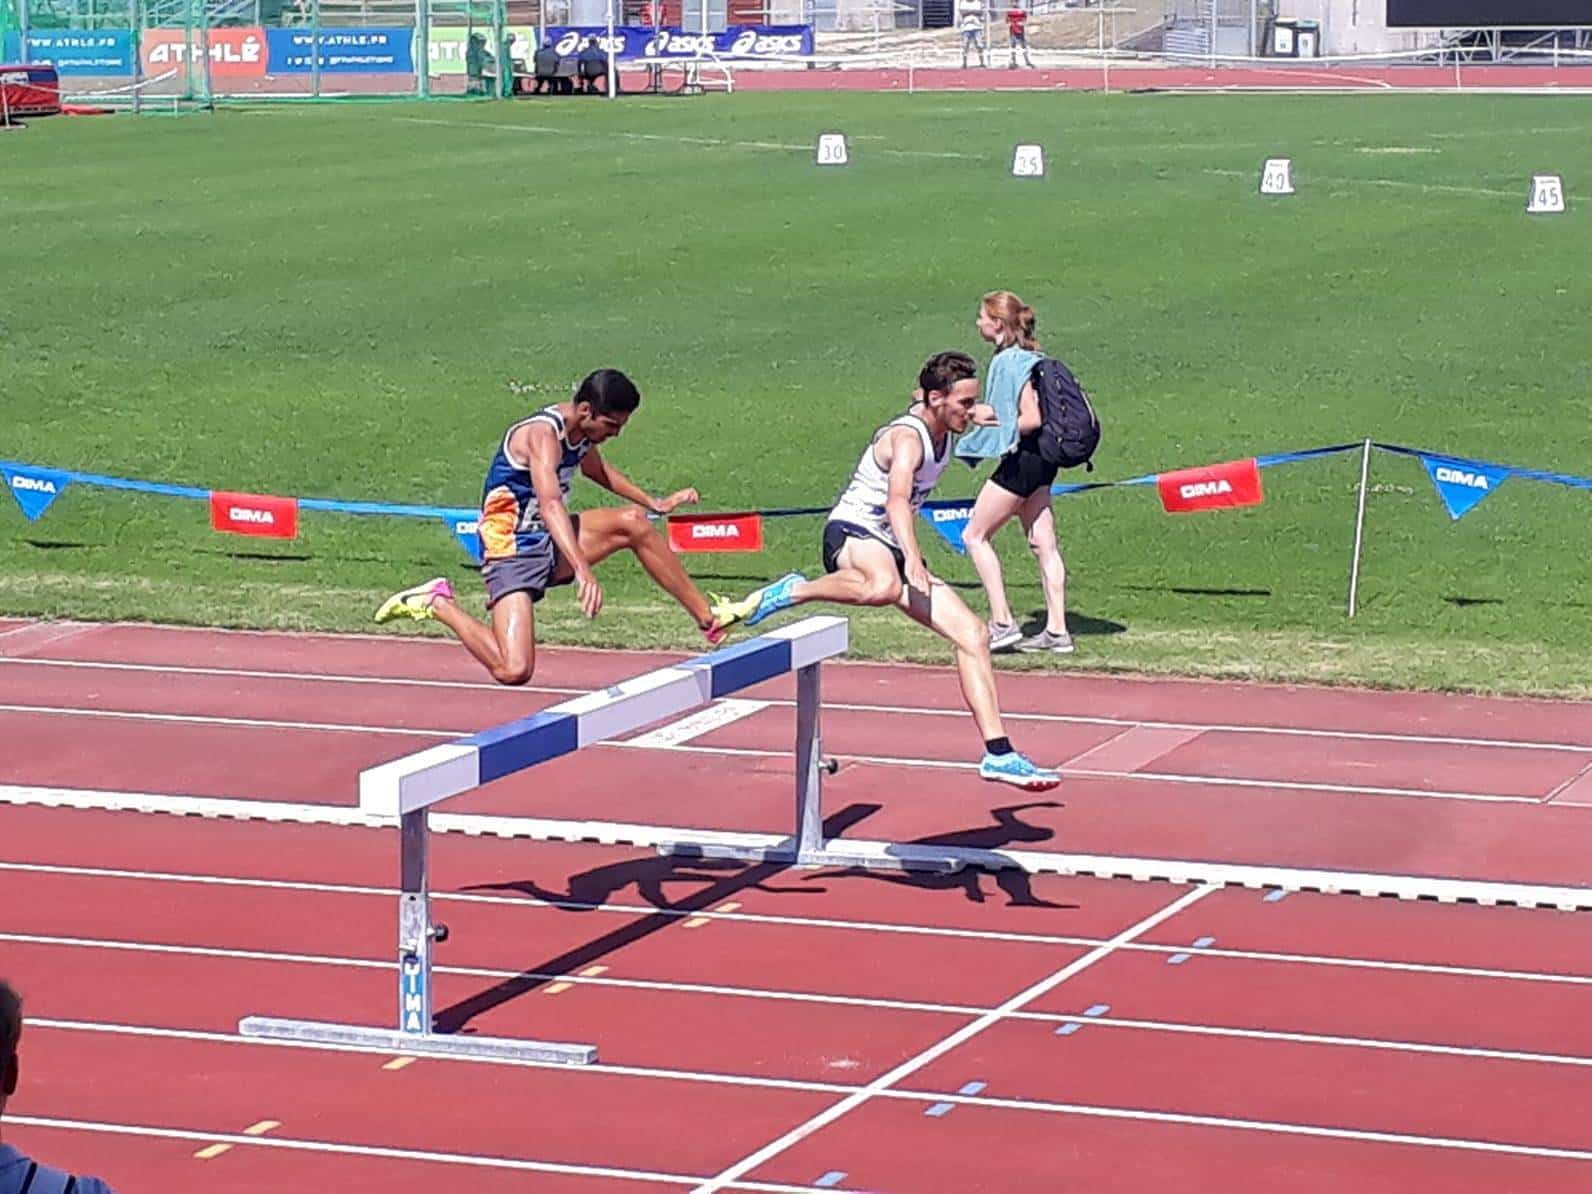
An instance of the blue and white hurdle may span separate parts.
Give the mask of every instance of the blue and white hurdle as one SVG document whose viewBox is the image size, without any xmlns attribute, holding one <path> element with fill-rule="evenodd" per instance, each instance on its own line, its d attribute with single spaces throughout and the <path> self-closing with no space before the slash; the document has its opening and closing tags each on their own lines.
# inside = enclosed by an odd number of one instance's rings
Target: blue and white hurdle
<svg viewBox="0 0 1592 1194">
<path fill-rule="evenodd" d="M 790 838 L 751 850 L 687 840 L 658 848 L 699 855 L 709 853 L 799 864 L 824 860 L 821 817 L 823 761 L 819 733 L 821 663 L 847 651 L 850 625 L 843 617 L 817 615 L 720 650 L 626 680 L 506 724 L 367 769 L 359 779 L 360 812 L 368 816 L 398 819 L 401 837 L 398 918 L 398 1021 L 395 1029 L 258 1016 L 245 1017 L 239 1024 L 240 1035 L 407 1053 L 584 1064 L 596 1061 L 596 1046 L 436 1033 L 433 1029 L 432 974 L 433 948 L 447 938 L 447 927 L 431 920 L 429 878 L 430 810 L 444 800 L 588 746 L 691 712 L 713 701 L 793 671 L 797 674 L 794 830 Z"/>
</svg>

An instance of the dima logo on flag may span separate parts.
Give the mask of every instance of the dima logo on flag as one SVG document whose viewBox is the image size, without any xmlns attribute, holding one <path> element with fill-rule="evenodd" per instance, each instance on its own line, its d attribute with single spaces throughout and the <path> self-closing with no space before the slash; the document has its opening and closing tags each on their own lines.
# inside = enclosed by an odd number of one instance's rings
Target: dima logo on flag
<svg viewBox="0 0 1592 1194">
<path fill-rule="evenodd" d="M 1452 520 L 1458 520 L 1498 488 L 1509 474 L 1508 468 L 1470 460 L 1422 456 L 1421 460 Z"/>
<path fill-rule="evenodd" d="M 16 500 L 25 517 L 31 521 L 37 520 L 70 484 L 71 476 L 53 470 L 36 468 L 6 467 L 0 470 L 4 476 L 7 488 Z"/>
</svg>

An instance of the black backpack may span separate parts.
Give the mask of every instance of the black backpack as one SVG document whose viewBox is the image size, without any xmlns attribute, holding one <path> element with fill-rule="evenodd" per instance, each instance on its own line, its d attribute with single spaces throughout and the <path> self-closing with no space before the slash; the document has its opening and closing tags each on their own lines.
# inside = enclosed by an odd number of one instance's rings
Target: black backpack
<svg viewBox="0 0 1592 1194">
<path fill-rule="evenodd" d="M 1037 398 L 1042 423 L 1037 433 L 1037 450 L 1044 461 L 1062 468 L 1071 468 L 1083 465 L 1093 472 L 1091 459 L 1098 447 L 1101 435 L 1100 424 L 1088 396 L 1068 367 L 1061 360 L 1045 357 L 1035 363 L 1030 374 Z"/>
</svg>

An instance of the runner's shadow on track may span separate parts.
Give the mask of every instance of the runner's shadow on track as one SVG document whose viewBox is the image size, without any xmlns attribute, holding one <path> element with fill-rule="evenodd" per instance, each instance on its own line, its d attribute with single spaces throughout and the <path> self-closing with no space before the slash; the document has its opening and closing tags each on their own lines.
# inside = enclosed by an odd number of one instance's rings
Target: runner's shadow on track
<svg viewBox="0 0 1592 1194">
<path fill-rule="evenodd" d="M 983 876 L 991 874 L 998 888 L 1007 896 L 1007 906 L 1073 910 L 1077 904 L 1060 904 L 1040 898 L 1032 891 L 1032 876 L 1015 867 L 991 868 L 968 866 L 952 872 L 924 871 L 890 872 L 860 866 L 816 873 L 806 877 L 812 881 L 859 878 L 934 891 L 960 890 L 969 902 L 984 903 Z M 912 839 L 904 845 L 994 851 L 1011 845 L 1041 843 L 1054 837 L 1054 829 L 1024 823 L 1017 814 L 1031 809 L 1064 807 L 1058 801 L 1038 801 L 992 809 L 993 825 Z"/>
<path fill-rule="evenodd" d="M 786 862 L 745 863 L 734 860 L 665 855 L 610 864 L 572 875 L 566 892 L 551 891 L 530 880 L 467 886 L 464 891 L 518 891 L 571 912 L 589 912 L 632 884 L 657 911 L 630 921 L 593 940 L 435 1013 L 433 1026 L 438 1033 L 469 1032 L 470 1020 L 681 921 L 683 917 L 700 911 L 748 889 L 799 895 L 822 894 L 823 888 L 774 886 L 768 882 L 791 868 Z M 838 837 L 881 809 L 879 805 L 859 803 L 848 806 L 823 819 L 824 837 Z M 668 898 L 666 888 L 675 883 L 696 883 L 698 889 L 674 901 Z"/>
</svg>

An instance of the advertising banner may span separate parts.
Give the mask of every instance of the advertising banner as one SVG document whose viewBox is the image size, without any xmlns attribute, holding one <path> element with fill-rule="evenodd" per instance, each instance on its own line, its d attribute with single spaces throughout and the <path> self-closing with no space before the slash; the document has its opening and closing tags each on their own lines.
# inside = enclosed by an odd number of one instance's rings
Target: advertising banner
<svg viewBox="0 0 1592 1194">
<path fill-rule="evenodd" d="M 326 74 L 414 74 L 412 47 L 414 30 L 408 27 L 370 27 L 366 28 L 323 28 L 317 33 L 299 28 L 266 30 L 267 68 L 269 74 L 308 74 L 312 72 L 313 56 L 318 53 L 320 72 Z"/>
<path fill-rule="evenodd" d="M 1422 455 L 1420 459 L 1435 487 L 1451 519 L 1457 521 L 1498 488 L 1510 473 L 1508 469 L 1478 462 Z"/>
<path fill-rule="evenodd" d="M 667 521 L 669 543 L 676 552 L 755 552 L 763 550 L 762 517 L 756 513 L 670 516 Z"/>
<path fill-rule="evenodd" d="M 267 57 L 265 30 L 260 27 L 216 27 L 205 33 L 163 28 L 146 29 L 140 38 L 143 68 L 146 75 L 161 75 L 187 64 L 190 54 L 197 56 L 202 53 L 206 36 L 209 44 L 210 72 L 213 78 L 263 77 L 266 73 Z"/>
<path fill-rule="evenodd" d="M 1260 473 L 1255 458 L 1181 470 L 1160 474 L 1157 479 L 1157 485 L 1164 509 L 1168 512 L 1190 512 L 1211 509 L 1222 509 L 1261 504 L 1263 497 Z"/>
<path fill-rule="evenodd" d="M 245 535 L 289 539 L 296 539 L 298 508 L 295 498 L 216 491 L 210 495 L 211 526 L 214 530 Z"/>
<path fill-rule="evenodd" d="M 32 467 L 8 466 L 0 470 L 8 489 L 16 500 L 25 517 L 31 521 L 37 520 L 70 484 L 70 476 L 54 470 Z"/>
<path fill-rule="evenodd" d="M 129 76 L 133 74 L 132 36 L 130 30 L 41 30 L 29 32 L 23 56 L 28 63 L 52 63 L 60 76 Z M 2 56 L 8 60 L 16 59 L 18 47 L 16 34 L 7 36 L 7 47 Z"/>
</svg>

